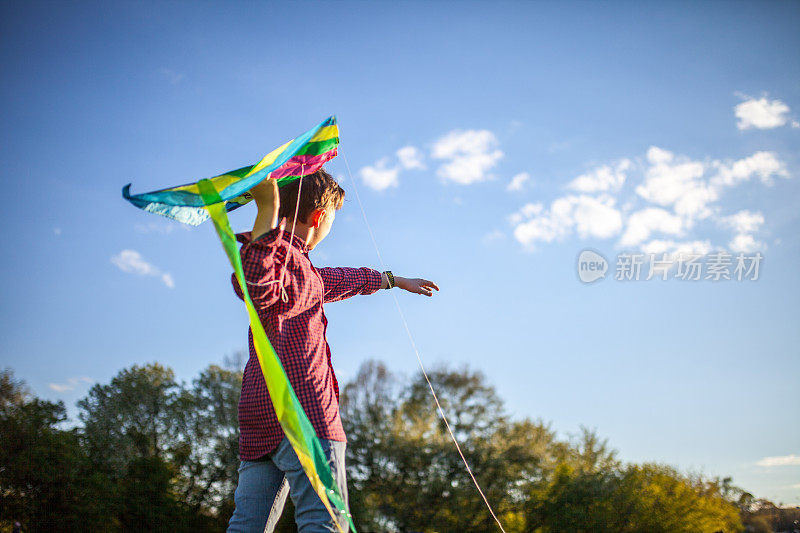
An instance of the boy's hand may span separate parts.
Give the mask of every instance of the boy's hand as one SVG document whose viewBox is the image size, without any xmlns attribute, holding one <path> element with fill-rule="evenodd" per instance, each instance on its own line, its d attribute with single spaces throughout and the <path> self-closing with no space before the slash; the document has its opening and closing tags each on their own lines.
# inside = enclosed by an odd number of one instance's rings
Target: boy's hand
<svg viewBox="0 0 800 533">
<path fill-rule="evenodd" d="M 432 296 L 432 288 L 439 292 L 439 287 L 434 282 L 419 278 L 411 279 L 395 276 L 395 286 L 410 292 L 427 296 Z"/>
<path fill-rule="evenodd" d="M 258 210 L 252 233 L 252 239 L 255 240 L 261 235 L 276 227 L 278 220 L 280 201 L 278 190 L 277 180 L 273 179 L 266 179 L 248 191 L 254 199 Z"/>
<path fill-rule="evenodd" d="M 271 179 L 267 179 L 263 180 L 257 185 L 250 189 L 248 193 L 255 199 L 258 204 L 271 204 L 274 202 L 279 202 L 279 198 L 277 180 Z"/>
</svg>

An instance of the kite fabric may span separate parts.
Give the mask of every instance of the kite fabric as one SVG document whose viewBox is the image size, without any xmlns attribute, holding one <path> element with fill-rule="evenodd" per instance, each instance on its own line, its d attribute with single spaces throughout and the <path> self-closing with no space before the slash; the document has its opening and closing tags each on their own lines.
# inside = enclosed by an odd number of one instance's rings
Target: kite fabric
<svg viewBox="0 0 800 533">
<path fill-rule="evenodd" d="M 256 164 L 227 172 L 209 179 L 225 204 L 226 211 L 231 211 L 249 202 L 250 198 L 244 194 L 254 186 L 266 178 L 277 179 L 280 186 L 298 179 L 301 174 L 306 175 L 316 172 L 323 164 L 337 155 L 338 137 L 338 129 L 335 116 L 331 116 L 307 132 L 269 153 Z M 136 195 L 130 195 L 130 183 L 123 188 L 123 197 L 136 206 L 146 211 L 162 215 L 184 223 L 197 226 L 210 217 L 196 182 L 189 184 Z"/>
<path fill-rule="evenodd" d="M 339 489 L 334 480 L 324 452 L 315 432 L 290 384 L 284 369 L 265 332 L 248 292 L 237 244 L 226 213 L 245 204 L 250 199 L 244 197 L 244 193 L 265 179 L 277 179 L 280 186 L 317 171 L 324 163 L 337 155 L 338 131 L 335 117 L 331 117 L 311 130 L 273 151 L 256 164 L 191 184 L 133 196 L 129 195 L 130 184 L 123 189 L 123 196 L 137 207 L 190 224 L 197 225 L 210 217 L 241 287 L 250 322 L 257 357 L 278 419 L 312 485 L 326 507 L 340 532 L 344 533 L 336 518 L 336 512 L 346 516 L 350 528 L 355 532 L 355 526 Z"/>
</svg>

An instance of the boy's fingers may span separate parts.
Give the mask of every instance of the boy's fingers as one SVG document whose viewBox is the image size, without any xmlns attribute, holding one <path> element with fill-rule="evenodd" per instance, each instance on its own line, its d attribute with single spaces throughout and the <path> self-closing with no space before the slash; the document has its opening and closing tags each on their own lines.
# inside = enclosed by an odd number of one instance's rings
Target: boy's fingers
<svg viewBox="0 0 800 533">
<path fill-rule="evenodd" d="M 421 280 L 423 285 L 426 287 L 428 287 L 436 289 L 438 291 L 439 291 L 439 287 L 433 282 L 428 280 Z"/>
<path fill-rule="evenodd" d="M 407 286 L 402 286 L 402 288 L 410 292 L 427 296 L 432 296 L 432 289 L 439 291 L 439 287 L 434 282 L 420 278 L 414 279 L 406 279 L 411 283 Z"/>
</svg>

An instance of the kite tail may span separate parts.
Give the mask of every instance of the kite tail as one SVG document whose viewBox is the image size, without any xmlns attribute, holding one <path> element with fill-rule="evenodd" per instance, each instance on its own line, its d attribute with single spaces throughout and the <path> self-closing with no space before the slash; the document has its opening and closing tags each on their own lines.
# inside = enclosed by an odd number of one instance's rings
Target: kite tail
<svg viewBox="0 0 800 533">
<path fill-rule="evenodd" d="M 350 529 L 356 533 L 356 529 L 338 486 L 334 480 L 324 452 L 314 430 L 292 388 L 281 362 L 269 341 L 248 292 L 244 276 L 240 255 L 233 232 L 228 221 L 225 205 L 218 191 L 210 180 L 204 179 L 197 183 L 198 188 L 206 209 L 212 219 L 224 249 L 234 270 L 242 291 L 249 318 L 255 349 L 279 423 L 290 442 L 311 484 L 330 514 L 340 533 L 344 533 L 337 519 L 337 514 L 346 516 Z M 336 510 L 331 507 L 331 502 Z"/>
</svg>

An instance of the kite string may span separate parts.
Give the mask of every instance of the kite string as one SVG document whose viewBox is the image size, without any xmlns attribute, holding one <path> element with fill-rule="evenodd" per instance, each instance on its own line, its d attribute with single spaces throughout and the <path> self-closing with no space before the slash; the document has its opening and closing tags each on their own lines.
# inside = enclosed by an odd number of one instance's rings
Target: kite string
<svg viewBox="0 0 800 533">
<path fill-rule="evenodd" d="M 290 252 L 295 232 L 297 216 L 299 211 L 300 195 L 302 187 L 302 180 L 304 172 L 304 165 L 302 163 L 298 186 L 298 190 L 296 203 L 289 242 L 287 245 L 287 253 L 281 272 L 280 279 L 267 282 L 262 284 L 246 281 L 247 284 L 253 286 L 266 286 L 275 283 L 279 283 L 281 294 L 281 299 L 284 303 L 288 303 L 288 295 L 285 289 L 284 282 L 285 275 L 289 260 Z M 280 229 L 281 235 L 284 230 Z M 272 179 L 268 177 L 267 179 Z"/>
<path fill-rule="evenodd" d="M 289 242 L 287 246 L 287 252 L 280 278 L 280 282 L 281 298 L 284 303 L 288 303 L 288 295 L 285 289 L 284 282 L 284 278 L 288 264 L 294 237 L 301 195 L 302 185 L 302 181 L 304 174 L 304 164 L 302 164 L 298 183 L 298 187 L 295 210 L 292 223 L 292 227 Z"/>
<path fill-rule="evenodd" d="M 434 399 L 440 415 L 461 458 L 469 475 L 487 507 L 502 532 L 506 533 L 501 522 L 500 522 L 474 475 L 464 455 L 444 412 L 437 395 L 426 371 L 419 352 L 401 307 L 395 293 L 392 290 L 391 294 L 412 347 L 416 355 L 420 368 Z M 362 215 L 383 271 L 387 269 L 382 257 L 359 195 L 357 184 L 351 173 L 348 161 L 340 145 L 339 150 L 343 157 L 348 174 L 353 186 Z"/>
</svg>

